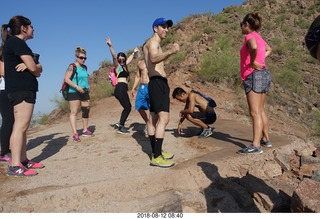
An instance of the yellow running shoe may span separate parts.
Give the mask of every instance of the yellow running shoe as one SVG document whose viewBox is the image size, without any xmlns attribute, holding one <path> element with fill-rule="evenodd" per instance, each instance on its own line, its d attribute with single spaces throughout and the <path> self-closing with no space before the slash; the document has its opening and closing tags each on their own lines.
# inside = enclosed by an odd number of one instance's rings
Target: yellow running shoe
<svg viewBox="0 0 320 219">
<path fill-rule="evenodd" d="M 175 163 L 171 161 L 166 160 L 163 156 L 164 155 L 161 155 L 156 158 L 153 157 L 153 155 L 150 163 L 150 165 L 154 166 L 165 167 L 170 167 L 175 165 Z"/>
<path fill-rule="evenodd" d="M 166 159 L 172 159 L 174 156 L 174 154 L 164 152 L 163 150 L 162 152 L 162 156 Z"/>
</svg>

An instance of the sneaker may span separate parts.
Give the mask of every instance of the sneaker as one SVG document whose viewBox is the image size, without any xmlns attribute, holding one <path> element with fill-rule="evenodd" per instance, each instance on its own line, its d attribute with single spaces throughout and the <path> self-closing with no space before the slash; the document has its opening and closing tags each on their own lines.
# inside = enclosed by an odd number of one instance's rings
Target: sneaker
<svg viewBox="0 0 320 219">
<path fill-rule="evenodd" d="M 78 134 L 74 134 L 73 137 L 73 141 L 76 142 L 80 142 L 81 141 Z"/>
<path fill-rule="evenodd" d="M 199 138 L 205 138 L 211 136 L 213 133 L 212 128 L 210 127 L 206 129 L 203 129 L 202 133 L 199 135 Z"/>
<path fill-rule="evenodd" d="M 32 176 L 37 175 L 37 171 L 33 170 L 27 168 L 21 164 L 18 166 L 8 166 L 8 168 L 6 174 L 8 176 L 22 177 L 23 176 Z"/>
<path fill-rule="evenodd" d="M 172 159 L 174 156 L 174 154 L 164 152 L 163 150 L 162 152 L 162 156 L 166 159 Z"/>
<path fill-rule="evenodd" d="M 265 140 L 261 139 L 260 144 L 262 146 L 268 148 L 272 147 L 272 145 L 271 141 L 267 140 Z"/>
<path fill-rule="evenodd" d="M 240 154 L 260 154 L 264 152 L 262 150 L 261 147 L 254 147 L 251 143 L 248 147 L 238 151 L 237 153 Z"/>
<path fill-rule="evenodd" d="M 41 163 L 39 163 L 29 160 L 28 158 L 26 161 L 22 162 L 22 165 L 29 169 L 40 169 L 44 167 L 45 166 Z"/>
<path fill-rule="evenodd" d="M 122 127 L 118 129 L 117 132 L 119 134 L 126 134 L 130 133 L 126 128 Z"/>
<path fill-rule="evenodd" d="M 168 153 L 162 151 L 162 155 L 164 159 L 172 159 L 174 156 L 174 154 Z M 152 158 L 154 156 L 153 152 L 152 154 Z"/>
<path fill-rule="evenodd" d="M 91 131 L 87 130 L 83 132 L 82 135 L 82 136 L 87 137 L 94 137 L 94 135 Z"/>
<path fill-rule="evenodd" d="M 119 122 L 117 123 L 109 125 L 114 128 L 120 128 L 120 123 Z"/>
<path fill-rule="evenodd" d="M 175 163 L 171 161 L 166 160 L 163 156 L 164 155 L 161 155 L 156 158 L 153 157 L 153 155 L 150 163 L 150 165 L 154 166 L 163 167 L 170 167 L 175 165 Z"/>
<path fill-rule="evenodd" d="M 9 154 L 6 154 L 3 156 L 0 155 L 0 161 L 5 161 L 3 162 L 11 163 L 12 161 L 11 154 L 7 153 Z"/>
</svg>

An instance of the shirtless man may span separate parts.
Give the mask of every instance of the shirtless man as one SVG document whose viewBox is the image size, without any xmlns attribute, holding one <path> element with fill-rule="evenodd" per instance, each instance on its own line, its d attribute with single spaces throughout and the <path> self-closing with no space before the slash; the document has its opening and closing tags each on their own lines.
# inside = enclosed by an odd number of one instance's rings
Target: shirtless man
<svg viewBox="0 0 320 219">
<path fill-rule="evenodd" d="M 166 38 L 168 33 L 168 28 L 172 26 L 173 24 L 172 20 L 167 20 L 163 18 L 159 18 L 154 21 L 152 26 L 153 34 L 144 44 L 143 49 L 144 57 L 147 68 L 150 81 L 149 84 L 148 89 L 150 100 L 150 114 L 148 122 L 147 121 L 148 132 L 152 149 L 151 161 L 150 164 L 154 166 L 165 167 L 172 167 L 175 163 L 167 159 L 173 158 L 173 154 L 166 153 L 162 151 L 162 146 L 166 127 L 169 121 L 170 95 L 170 89 L 167 82 L 167 76 L 164 70 L 164 61 L 172 55 L 178 52 L 180 48 L 178 44 L 174 43 L 169 50 L 163 52 L 159 43 Z"/>
<path fill-rule="evenodd" d="M 135 76 L 134 83 L 131 90 L 131 94 L 132 98 L 134 97 L 134 93 L 138 85 L 140 85 L 139 86 L 136 97 L 135 105 L 135 109 L 138 111 L 142 118 L 145 122 L 147 125 L 148 117 L 146 110 L 147 111 L 149 110 L 150 102 L 148 90 L 148 86 L 149 80 L 148 71 L 145 63 L 143 59 L 138 62 L 138 71 Z M 146 124 L 144 131 L 145 137 L 148 138 L 147 126 Z"/>
<path fill-rule="evenodd" d="M 188 94 L 183 88 L 178 87 L 173 90 L 172 97 L 176 99 L 181 102 L 186 103 L 184 109 L 180 111 L 180 119 L 178 127 L 178 133 L 180 136 L 182 128 L 182 124 L 185 119 L 196 125 L 201 127 L 203 130 L 199 137 L 200 138 L 205 138 L 211 136 L 213 133 L 212 128 L 207 124 L 213 124 L 216 120 L 216 114 L 214 108 L 217 105 L 213 99 L 207 97 L 207 99 L 200 93 L 196 91 L 192 90 Z M 195 111 L 195 108 L 198 108 L 199 111 Z"/>
</svg>

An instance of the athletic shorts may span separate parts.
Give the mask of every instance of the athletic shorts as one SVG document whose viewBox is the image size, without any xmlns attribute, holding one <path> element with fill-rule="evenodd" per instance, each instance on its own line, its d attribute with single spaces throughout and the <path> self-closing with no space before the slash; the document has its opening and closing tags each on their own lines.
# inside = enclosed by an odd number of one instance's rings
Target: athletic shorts
<svg viewBox="0 0 320 219">
<path fill-rule="evenodd" d="M 138 90 L 136 97 L 135 105 L 135 109 L 138 110 L 148 110 L 150 105 L 150 102 L 148 90 L 148 84 L 140 84 Z"/>
<path fill-rule="evenodd" d="M 312 23 L 309 28 L 307 33 L 305 37 L 305 42 L 310 54 L 313 58 L 317 59 L 316 54 L 317 54 L 317 50 L 319 46 L 320 42 L 320 15 L 318 15 L 318 16 Z"/>
<path fill-rule="evenodd" d="M 200 120 L 206 124 L 213 124 L 216 120 L 217 119 L 216 114 L 215 112 L 195 112 L 191 114 L 190 114 L 193 118 L 198 119 Z"/>
<path fill-rule="evenodd" d="M 73 93 L 68 93 L 68 101 L 76 100 L 85 101 L 90 100 L 90 98 L 89 91 L 87 91 L 84 93 L 77 92 Z"/>
<path fill-rule="evenodd" d="M 247 94 L 252 90 L 256 93 L 265 93 L 269 91 L 271 83 L 271 76 L 268 70 L 266 69 L 262 69 L 264 70 L 255 70 L 254 72 L 247 76 L 247 77 L 243 82 L 243 83 L 246 95 Z"/>
<path fill-rule="evenodd" d="M 154 76 L 150 78 L 148 89 L 150 100 L 150 112 L 158 113 L 163 111 L 165 112 L 169 112 L 170 104 L 170 89 L 167 82 L 167 79 L 163 77 L 159 76 Z"/>
<path fill-rule="evenodd" d="M 23 102 L 24 101 L 31 104 L 35 104 L 36 102 L 36 92 L 32 91 L 15 91 L 17 92 L 12 92 L 8 93 L 8 97 L 10 102 L 13 106 L 17 105 Z"/>
</svg>

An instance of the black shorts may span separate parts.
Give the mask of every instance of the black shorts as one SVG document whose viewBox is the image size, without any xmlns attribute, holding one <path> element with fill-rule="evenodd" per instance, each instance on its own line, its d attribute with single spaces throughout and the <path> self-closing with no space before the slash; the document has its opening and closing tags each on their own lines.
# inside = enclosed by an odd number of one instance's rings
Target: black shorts
<svg viewBox="0 0 320 219">
<path fill-rule="evenodd" d="M 310 53 L 310 55 L 316 59 L 317 59 L 316 54 L 317 56 L 317 50 L 319 46 L 320 42 L 320 14 L 312 23 L 309 28 L 307 33 L 305 37 L 305 42 L 308 49 Z"/>
<path fill-rule="evenodd" d="M 247 94 L 252 90 L 256 93 L 265 93 L 269 91 L 271 83 L 271 76 L 268 70 L 266 69 L 262 69 L 264 70 L 256 70 L 249 75 L 247 77 L 243 82 L 246 95 Z"/>
<path fill-rule="evenodd" d="M 84 93 L 77 92 L 73 93 L 68 93 L 68 101 L 76 100 L 85 101 L 90 100 L 90 98 L 89 91 L 87 91 Z"/>
<path fill-rule="evenodd" d="M 34 91 L 15 91 L 17 92 L 12 92 L 8 93 L 8 98 L 10 102 L 13 106 L 17 105 L 23 102 L 24 101 L 31 104 L 35 104 L 36 102 L 36 92 Z"/>
<path fill-rule="evenodd" d="M 191 114 L 190 114 L 193 118 L 198 119 L 200 120 L 206 124 L 213 124 L 216 120 L 217 119 L 216 114 L 215 112 L 195 112 Z"/>
<path fill-rule="evenodd" d="M 150 78 L 150 83 L 149 81 L 148 89 L 150 101 L 150 112 L 158 113 L 163 111 L 165 112 L 169 112 L 170 104 L 170 89 L 167 82 L 167 79 L 163 77 L 159 76 L 154 76 Z"/>
</svg>

